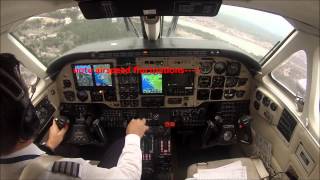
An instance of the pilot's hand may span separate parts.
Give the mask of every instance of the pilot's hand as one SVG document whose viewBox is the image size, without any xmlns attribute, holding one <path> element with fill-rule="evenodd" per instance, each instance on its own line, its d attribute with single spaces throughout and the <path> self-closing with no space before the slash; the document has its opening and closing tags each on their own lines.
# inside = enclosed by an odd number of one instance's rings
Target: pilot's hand
<svg viewBox="0 0 320 180">
<path fill-rule="evenodd" d="M 60 145 L 59 144 L 63 141 L 64 136 L 66 133 L 69 127 L 69 125 L 67 124 L 61 129 L 59 129 L 58 125 L 57 125 L 55 120 L 54 119 L 52 125 L 49 130 L 49 136 L 46 145 L 52 150 L 53 150 Z"/>
<path fill-rule="evenodd" d="M 132 119 L 128 125 L 126 130 L 126 134 L 135 134 L 141 137 L 145 134 L 144 133 L 150 128 L 146 125 L 146 120 L 144 119 Z"/>
</svg>

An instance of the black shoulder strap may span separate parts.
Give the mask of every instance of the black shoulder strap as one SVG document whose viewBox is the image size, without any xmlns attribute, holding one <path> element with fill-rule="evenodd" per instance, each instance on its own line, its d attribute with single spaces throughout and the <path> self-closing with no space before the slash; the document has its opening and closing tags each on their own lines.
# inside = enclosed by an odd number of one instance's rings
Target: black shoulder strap
<svg viewBox="0 0 320 180">
<path fill-rule="evenodd" d="M 6 158 L 2 159 L 0 157 L 0 164 L 10 164 L 19 162 L 29 160 L 34 159 L 40 156 L 38 155 L 21 155 L 23 156 L 19 156 L 10 158 Z"/>
</svg>

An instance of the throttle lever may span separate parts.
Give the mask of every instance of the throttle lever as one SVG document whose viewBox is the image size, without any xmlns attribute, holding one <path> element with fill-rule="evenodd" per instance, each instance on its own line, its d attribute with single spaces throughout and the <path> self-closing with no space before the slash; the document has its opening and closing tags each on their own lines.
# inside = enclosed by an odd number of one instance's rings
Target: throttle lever
<svg viewBox="0 0 320 180">
<path fill-rule="evenodd" d="M 65 125 L 70 123 L 70 121 L 67 117 L 63 116 L 60 116 L 54 119 L 59 129 L 61 129 L 65 127 Z"/>
<path fill-rule="evenodd" d="M 251 125 L 252 117 L 251 117 L 248 115 L 244 115 L 240 117 L 238 121 L 238 132 L 237 130 L 238 136 L 238 140 L 243 143 L 247 144 L 251 144 L 253 140 L 252 138 Z"/>
<path fill-rule="evenodd" d="M 101 141 L 101 142 L 105 143 L 107 142 L 107 138 L 104 130 L 101 126 L 100 124 L 100 120 L 99 119 L 95 119 L 97 120 L 94 120 L 92 124 L 94 129 L 98 136 Z"/>
<path fill-rule="evenodd" d="M 209 121 L 206 121 L 207 125 L 207 127 L 202 137 L 202 141 L 204 145 L 205 144 L 206 145 L 211 137 L 212 135 L 213 134 L 217 132 L 218 131 L 216 126 L 211 120 L 207 120 Z"/>
</svg>

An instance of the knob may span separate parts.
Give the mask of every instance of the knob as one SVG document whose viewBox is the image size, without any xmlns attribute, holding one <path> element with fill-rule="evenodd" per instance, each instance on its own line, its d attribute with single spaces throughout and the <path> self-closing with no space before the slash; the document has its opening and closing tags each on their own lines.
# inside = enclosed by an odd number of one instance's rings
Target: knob
<svg viewBox="0 0 320 180">
<path fill-rule="evenodd" d="M 223 135 L 223 136 L 224 141 L 230 141 L 232 139 L 233 135 L 234 134 L 230 131 L 225 131 Z"/>
<path fill-rule="evenodd" d="M 61 116 L 59 117 L 54 119 L 59 129 L 63 129 L 61 128 L 65 127 L 65 125 L 70 123 L 70 121 L 67 117 L 63 116 Z"/>
<path fill-rule="evenodd" d="M 159 115 L 160 114 L 156 113 L 152 115 L 152 119 L 154 120 L 158 120 L 159 119 Z"/>
<path fill-rule="evenodd" d="M 193 110 L 191 113 L 192 118 L 197 118 L 199 113 L 197 112 L 199 111 Z"/>
<path fill-rule="evenodd" d="M 223 123 L 223 118 L 222 117 L 217 115 L 217 116 L 214 117 L 215 121 L 219 123 Z"/>
</svg>

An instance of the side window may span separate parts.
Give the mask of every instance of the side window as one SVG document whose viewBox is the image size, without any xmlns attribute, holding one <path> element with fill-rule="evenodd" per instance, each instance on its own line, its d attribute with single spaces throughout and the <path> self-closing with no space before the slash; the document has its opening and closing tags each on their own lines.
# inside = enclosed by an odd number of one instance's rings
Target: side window
<svg viewBox="0 0 320 180">
<path fill-rule="evenodd" d="M 307 56 L 304 50 L 299 50 L 291 55 L 288 59 L 272 71 L 271 74 L 272 78 L 275 80 L 282 86 L 295 96 L 302 97 L 300 98 L 305 98 L 306 93 L 307 79 Z"/>
<path fill-rule="evenodd" d="M 34 92 L 34 86 L 37 84 L 38 80 L 38 79 L 37 75 L 29 70 L 21 64 L 20 65 L 20 70 L 21 76 L 28 88 L 29 95 L 31 98 Z"/>
</svg>

